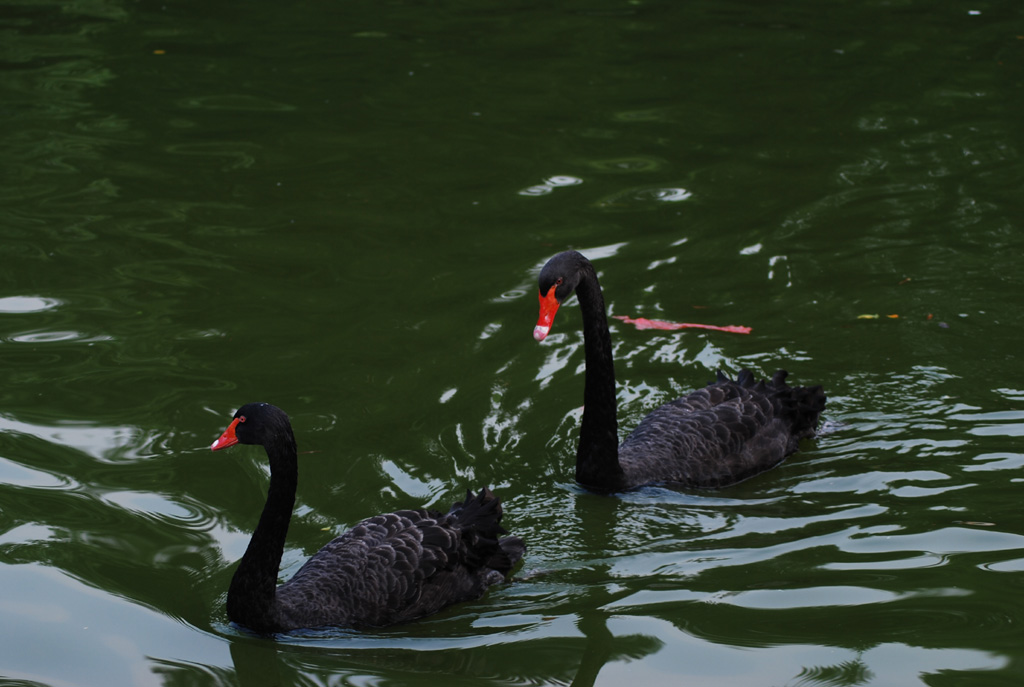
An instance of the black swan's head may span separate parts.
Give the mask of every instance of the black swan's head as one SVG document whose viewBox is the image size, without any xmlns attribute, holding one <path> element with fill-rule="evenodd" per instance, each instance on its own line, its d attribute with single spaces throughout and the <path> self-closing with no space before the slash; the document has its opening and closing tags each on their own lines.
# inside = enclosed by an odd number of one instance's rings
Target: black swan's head
<svg viewBox="0 0 1024 687">
<path fill-rule="evenodd" d="M 586 269 L 591 268 L 591 263 L 580 253 L 571 250 L 557 254 L 548 261 L 542 269 L 538 277 L 539 289 L 540 315 L 534 331 L 534 338 L 538 341 L 542 341 L 550 331 L 554 316 L 559 306 L 573 293 L 583 277 Z"/>
<path fill-rule="evenodd" d="M 244 444 L 253 444 L 266 446 L 282 438 L 290 437 L 292 433 L 289 419 L 286 413 L 277 407 L 267 403 L 250 403 L 239 408 L 229 426 L 211 446 L 214 451 L 221 450 L 239 443 Z"/>
</svg>

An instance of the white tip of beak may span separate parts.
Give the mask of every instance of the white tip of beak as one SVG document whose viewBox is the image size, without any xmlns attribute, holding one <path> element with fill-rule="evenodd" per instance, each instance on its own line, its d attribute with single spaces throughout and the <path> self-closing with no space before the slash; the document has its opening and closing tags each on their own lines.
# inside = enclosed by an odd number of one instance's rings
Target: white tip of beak
<svg viewBox="0 0 1024 687">
<path fill-rule="evenodd" d="M 550 327 L 537 325 L 535 328 L 533 334 L 534 339 L 539 342 L 544 340 L 544 339 L 550 331 Z"/>
</svg>

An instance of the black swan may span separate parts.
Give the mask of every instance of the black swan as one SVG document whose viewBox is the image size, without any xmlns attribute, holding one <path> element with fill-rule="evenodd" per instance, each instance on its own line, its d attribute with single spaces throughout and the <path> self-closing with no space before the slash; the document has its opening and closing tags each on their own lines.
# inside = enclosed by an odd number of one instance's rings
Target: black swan
<svg viewBox="0 0 1024 687">
<path fill-rule="evenodd" d="M 575 291 L 581 308 L 585 353 L 585 402 L 577 454 L 576 480 L 585 487 L 609 493 L 651 484 L 668 483 L 686 487 L 715 488 L 734 484 L 773 467 L 796 450 L 801 439 L 813 436 L 826 400 L 822 387 L 790 387 L 784 382 L 788 372 L 779 369 L 770 381 L 756 381 L 750 370 L 742 370 L 734 382 L 718 373 L 718 381 L 659 407 L 646 416 L 620 446 L 618 439 L 616 391 L 612 349 L 602 292 L 592 262 L 576 251 L 563 252 L 550 259 L 539 273 L 540 316 L 533 335 L 538 342 L 546 338 L 558 307 Z"/>
<path fill-rule="evenodd" d="M 238 443 L 263 445 L 272 470 L 266 503 L 250 542 L 230 583 L 227 600 L 227 615 L 234 623 L 264 634 L 329 626 L 353 628 L 378 627 L 414 620 L 458 602 L 479 598 L 489 586 L 500 583 L 524 554 L 525 546 L 520 538 L 503 537 L 501 502 L 486 488 L 454 505 L 447 514 L 418 508 L 368 518 L 327 544 L 304 564 L 289 581 L 277 587 L 277 579 L 297 486 L 297 449 L 289 418 L 281 409 L 265 403 L 249 403 L 238 410 L 226 431 L 210 446 L 215 452 Z"/>
</svg>

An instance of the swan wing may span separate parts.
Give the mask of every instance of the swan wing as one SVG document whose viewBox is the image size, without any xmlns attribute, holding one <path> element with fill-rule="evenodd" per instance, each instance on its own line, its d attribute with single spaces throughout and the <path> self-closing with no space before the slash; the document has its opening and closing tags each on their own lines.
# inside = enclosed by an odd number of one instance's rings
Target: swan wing
<svg viewBox="0 0 1024 687">
<path fill-rule="evenodd" d="M 315 608 L 317 617 L 304 619 L 298 626 L 310 627 L 323 625 L 382 626 L 411 620 L 434 612 L 453 603 L 479 597 L 489 585 L 501 580 L 507 570 L 496 572 L 487 566 L 500 558 L 505 549 L 499 543 L 501 509 L 497 499 L 484 489 L 479 497 L 469 497 L 444 514 L 429 510 L 403 510 L 369 518 L 333 540 L 310 559 L 277 593 L 278 607 L 287 615 L 293 607 L 307 614 Z"/>
<path fill-rule="evenodd" d="M 735 382 L 721 377 L 719 381 L 657 408 L 645 418 L 620 446 L 619 459 L 630 482 L 636 484 L 668 482 L 694 487 L 713 488 L 739 482 L 773 467 L 796 450 L 802 438 L 813 436 L 825 399 L 821 387 L 791 387 L 785 384 L 786 372 L 780 371 L 768 382 L 755 382 L 752 374 L 744 369 Z"/>
</svg>

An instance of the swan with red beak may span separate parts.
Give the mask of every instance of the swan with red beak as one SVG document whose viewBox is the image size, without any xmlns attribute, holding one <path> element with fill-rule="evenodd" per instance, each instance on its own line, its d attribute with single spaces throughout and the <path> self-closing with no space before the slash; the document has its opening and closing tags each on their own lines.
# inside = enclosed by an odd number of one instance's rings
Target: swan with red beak
<svg viewBox="0 0 1024 687">
<path fill-rule="evenodd" d="M 540 313 L 532 336 L 540 343 L 548 336 L 557 310 L 574 291 L 581 309 L 585 359 L 584 405 L 576 463 L 576 480 L 582 485 L 600 492 L 615 492 L 651 484 L 670 484 L 691 488 L 716 488 L 731 485 L 772 468 L 796 451 L 802 439 L 814 436 L 826 399 L 822 387 L 790 387 L 785 383 L 786 371 L 779 370 L 768 380 L 757 381 L 750 370 L 741 370 L 734 381 L 719 372 L 717 381 L 655 409 L 620 443 L 618 437 L 616 383 L 611 341 L 603 295 L 595 269 L 588 259 L 576 251 L 565 251 L 549 259 L 538 276 Z"/>
</svg>

